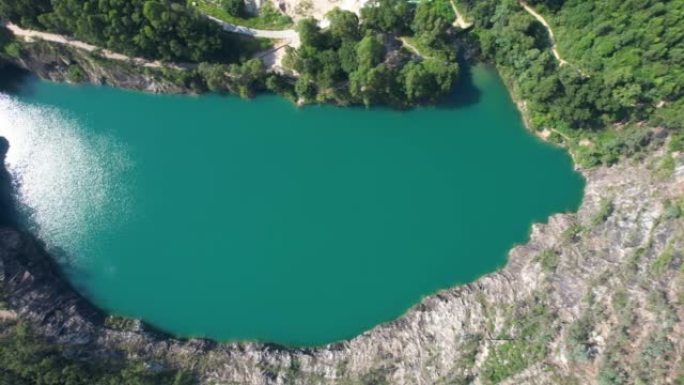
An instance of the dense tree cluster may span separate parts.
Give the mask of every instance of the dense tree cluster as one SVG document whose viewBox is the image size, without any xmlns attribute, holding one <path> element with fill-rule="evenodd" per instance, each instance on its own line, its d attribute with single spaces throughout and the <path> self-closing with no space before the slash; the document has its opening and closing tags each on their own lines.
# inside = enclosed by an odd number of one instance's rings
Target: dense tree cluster
<svg viewBox="0 0 684 385">
<path fill-rule="evenodd" d="M 52 31 L 69 35 L 81 40 L 134 56 L 173 61 L 206 61 L 229 60 L 237 57 L 237 46 L 235 40 L 217 26 L 202 17 L 180 0 L 0 0 L 0 15 L 24 26 Z"/>
<path fill-rule="evenodd" d="M 576 0 L 563 1 L 537 0 L 552 15 L 552 21 L 557 28 L 560 49 L 590 73 L 601 74 L 603 85 L 611 90 L 611 95 L 617 103 L 628 108 L 640 118 L 657 117 L 660 123 L 672 128 L 684 126 L 683 102 L 676 103 L 684 93 L 684 0 L 641 0 L 589 2 Z"/>
<path fill-rule="evenodd" d="M 681 128 L 684 124 L 681 98 L 684 88 L 684 0 L 609 0 L 600 2 L 577 0 L 535 0 L 529 2 L 547 16 L 554 29 L 560 52 L 569 63 L 561 67 L 551 54 L 549 36 L 542 25 L 522 10 L 517 0 L 464 0 L 471 15 L 477 20 L 483 53 L 494 60 L 502 71 L 513 80 L 519 94 L 528 102 L 534 125 L 575 128 L 598 128 L 610 123 L 647 120 L 672 128 Z"/>
<path fill-rule="evenodd" d="M 197 72 L 208 90 L 219 93 L 230 92 L 246 97 L 253 96 L 256 91 L 265 89 L 265 80 L 267 75 L 265 66 L 261 60 L 257 59 L 252 59 L 243 63 L 227 65 L 223 64 L 213 64 L 203 63 L 199 65 Z"/>
<path fill-rule="evenodd" d="M 332 100 L 343 103 L 410 105 L 434 101 L 451 90 L 457 78 L 458 66 L 455 62 L 455 48 L 448 43 L 448 36 L 451 25 L 446 17 L 436 11 L 432 3 L 424 2 L 416 7 L 403 0 L 378 0 L 363 8 L 360 19 L 353 13 L 336 9 L 328 13 L 329 26 L 321 29 L 314 19 L 302 19 L 297 26 L 302 44 L 300 48 L 288 52 L 285 63 L 300 75 L 293 90 L 301 101 L 323 101 Z M 419 57 L 401 48 L 402 36 L 415 38 L 432 56 Z"/>
</svg>

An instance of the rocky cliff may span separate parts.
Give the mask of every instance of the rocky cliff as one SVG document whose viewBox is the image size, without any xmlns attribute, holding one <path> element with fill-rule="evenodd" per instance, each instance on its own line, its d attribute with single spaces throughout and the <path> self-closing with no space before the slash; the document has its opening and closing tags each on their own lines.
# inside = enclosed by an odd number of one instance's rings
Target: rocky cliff
<svg viewBox="0 0 684 385">
<path fill-rule="evenodd" d="M 186 93 L 195 91 L 191 79 L 183 79 L 183 71 L 171 68 L 142 68 L 138 65 L 121 61 L 108 60 L 94 53 L 60 44 L 51 43 L 39 40 L 24 42 L 17 46 L 21 51 L 12 56 L 6 55 L 0 59 L 26 70 L 44 79 L 56 81 L 77 83 L 84 82 L 95 84 L 106 84 L 116 87 L 158 93 Z M 185 80 L 189 81 L 186 85 Z"/>
<path fill-rule="evenodd" d="M 38 240 L 7 223 L 0 231 L 0 277 L 10 310 L 49 341 L 59 344 L 68 355 L 96 359 L 141 359 L 151 366 L 192 369 L 202 384 L 634 384 L 675 384 L 684 379 L 684 254 L 684 156 L 667 152 L 662 145 L 643 159 L 627 159 L 614 166 L 582 171 L 587 181 L 584 202 L 577 213 L 555 215 L 545 224 L 533 225 L 529 242 L 512 249 L 506 267 L 473 283 L 430 295 L 396 321 L 381 325 L 353 340 L 313 349 L 292 349 L 260 343 L 218 343 L 202 340 L 180 340 L 154 332 L 138 321 L 107 317 L 73 290 Z"/>
</svg>

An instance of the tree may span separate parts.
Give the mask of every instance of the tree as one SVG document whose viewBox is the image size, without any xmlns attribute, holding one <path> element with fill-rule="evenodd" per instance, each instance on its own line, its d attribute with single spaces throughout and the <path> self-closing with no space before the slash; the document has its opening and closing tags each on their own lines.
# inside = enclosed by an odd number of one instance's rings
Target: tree
<svg viewBox="0 0 684 385">
<path fill-rule="evenodd" d="M 337 46 L 341 45 L 345 41 L 351 40 L 354 41 L 358 40 L 360 36 L 359 25 L 359 20 L 356 14 L 352 12 L 340 10 L 339 8 L 335 8 L 326 15 L 326 16 L 330 23 L 328 30 L 332 38 L 334 39 Z"/>
<path fill-rule="evenodd" d="M 245 15 L 245 5 L 243 0 L 221 0 L 221 7 L 229 14 L 237 17 L 241 17 Z"/>
<path fill-rule="evenodd" d="M 236 41 L 233 37 L 180 1 L 173 0 L 0 0 L 0 15 L 25 26 L 37 29 L 44 29 L 71 36 L 84 41 L 130 55 L 163 60 L 192 62 L 224 60 L 228 61 L 239 57 Z"/>
<path fill-rule="evenodd" d="M 358 44 L 356 49 L 358 64 L 361 67 L 366 68 L 373 67 L 382 62 L 384 55 L 384 43 L 382 35 L 376 34 L 367 34 Z"/>
<path fill-rule="evenodd" d="M 414 6 L 403 0 L 372 0 L 361 11 L 362 19 L 366 28 L 371 30 L 389 32 L 399 34 L 404 34 L 410 31 L 410 26 L 413 16 Z"/>
<path fill-rule="evenodd" d="M 40 25 L 38 18 L 41 14 L 48 13 L 51 9 L 50 0 L 0 0 L 0 16 L 26 27 L 39 27 Z"/>
<path fill-rule="evenodd" d="M 304 46 L 309 46 L 317 48 L 323 48 L 325 43 L 325 39 L 319 27 L 317 21 L 313 18 L 309 17 L 303 19 L 299 21 L 296 28 L 300 38 L 301 44 Z"/>
<path fill-rule="evenodd" d="M 307 75 L 301 75 L 297 80 L 295 84 L 295 91 L 298 96 L 304 100 L 308 100 L 313 99 L 316 95 L 316 88 L 311 77 Z"/>
<path fill-rule="evenodd" d="M 446 31 L 450 28 L 450 21 L 453 17 L 448 18 L 441 9 L 440 9 L 433 4 L 440 0 L 434 0 L 434 2 L 421 2 L 418 6 L 411 27 L 417 36 L 418 35 L 424 45 L 432 47 L 437 46 L 437 42 L 445 38 Z"/>
<path fill-rule="evenodd" d="M 358 61 L 356 49 L 356 42 L 350 41 L 346 41 L 342 43 L 338 53 L 342 70 L 349 74 L 353 72 L 357 69 L 358 65 Z"/>
</svg>

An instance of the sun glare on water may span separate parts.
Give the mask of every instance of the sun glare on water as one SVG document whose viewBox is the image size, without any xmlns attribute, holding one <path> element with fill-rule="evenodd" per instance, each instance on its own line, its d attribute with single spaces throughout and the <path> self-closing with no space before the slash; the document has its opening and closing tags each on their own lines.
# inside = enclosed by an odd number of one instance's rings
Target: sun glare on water
<svg viewBox="0 0 684 385">
<path fill-rule="evenodd" d="M 47 244 L 49 248 L 62 250 L 67 257 L 80 257 L 70 254 L 86 241 L 86 235 L 98 230 L 102 230 L 120 220 L 126 211 L 125 194 L 113 194 L 113 190 L 122 188 L 115 185 L 115 178 L 131 166 L 122 148 L 104 136 L 87 135 L 77 121 L 54 108 L 26 104 L 6 95 L 0 95 L 0 136 L 4 136 L 10 143 L 6 164 L 14 180 L 18 203 L 29 224 Z"/>
</svg>

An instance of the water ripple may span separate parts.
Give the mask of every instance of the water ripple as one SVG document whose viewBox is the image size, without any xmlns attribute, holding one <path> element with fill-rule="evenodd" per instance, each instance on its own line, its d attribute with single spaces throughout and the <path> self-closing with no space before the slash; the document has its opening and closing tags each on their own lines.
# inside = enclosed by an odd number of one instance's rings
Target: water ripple
<svg viewBox="0 0 684 385">
<path fill-rule="evenodd" d="M 73 252 L 82 248 L 94 232 L 100 232 L 121 223 L 129 206 L 122 190 L 126 186 L 117 186 L 115 182 L 131 165 L 122 146 L 117 144 L 110 138 L 100 135 L 88 135 L 78 122 L 56 108 L 26 104 L 6 95 L 0 95 L 0 135 L 9 139 L 10 147 L 6 160 L 8 168 L 13 177 L 20 207 L 29 224 L 47 244 L 49 248 L 62 250 L 64 255 L 73 256 Z"/>
</svg>

